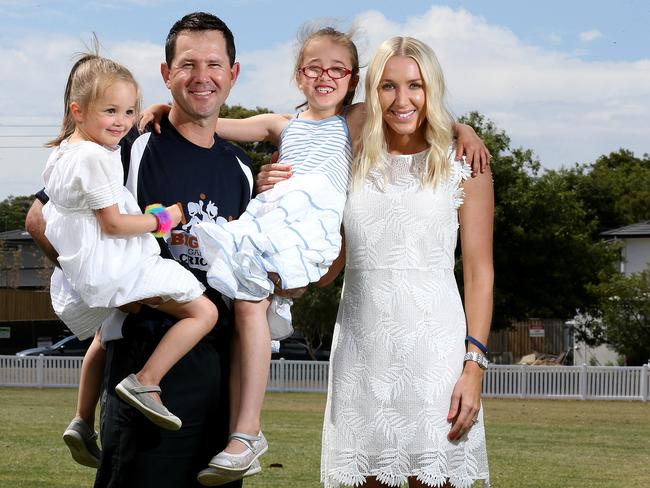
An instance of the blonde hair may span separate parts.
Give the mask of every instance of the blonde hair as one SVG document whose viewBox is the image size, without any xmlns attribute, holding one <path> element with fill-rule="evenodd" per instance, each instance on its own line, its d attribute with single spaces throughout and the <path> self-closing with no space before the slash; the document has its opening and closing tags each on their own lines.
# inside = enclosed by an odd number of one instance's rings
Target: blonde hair
<svg viewBox="0 0 650 488">
<path fill-rule="evenodd" d="M 109 86 L 116 81 L 131 83 L 136 88 L 136 116 L 140 108 L 141 93 L 138 85 L 130 71 L 121 65 L 111 60 L 95 54 L 85 54 L 76 61 L 72 68 L 67 81 L 64 96 L 64 113 L 61 128 L 58 136 L 46 144 L 47 147 L 58 146 L 75 131 L 75 123 L 69 106 L 74 102 L 84 109 L 91 107 Z"/>
<path fill-rule="evenodd" d="M 386 63 L 392 56 L 408 56 L 418 64 L 423 81 L 426 98 L 425 107 L 425 139 L 428 145 L 426 156 L 426 168 L 422 178 L 423 185 L 434 187 L 449 175 L 449 166 L 447 161 L 448 149 L 452 141 L 452 129 L 453 119 L 445 104 L 445 86 L 443 73 L 433 50 L 421 41 L 410 37 L 394 37 L 384 42 L 378 50 L 369 65 L 365 81 L 365 101 L 367 116 L 362 131 L 360 148 L 353 163 L 352 178 L 352 190 L 360 188 L 369 172 L 381 162 L 388 149 L 386 141 L 386 130 L 382 115 L 378 92 Z"/>
<path fill-rule="evenodd" d="M 319 38 L 326 37 L 339 44 L 348 50 L 351 60 L 351 68 L 350 80 L 359 75 L 359 57 L 357 47 L 352 39 L 353 33 L 353 29 L 348 33 L 344 33 L 332 27 L 325 27 L 317 28 L 315 24 L 307 24 L 302 27 L 298 36 L 298 43 L 300 47 L 297 54 L 293 74 L 295 80 L 298 76 L 303 62 L 304 52 L 309 43 L 313 40 Z M 348 91 L 343 101 L 343 106 L 350 105 L 355 96 L 356 88 Z M 297 109 L 307 106 L 307 100 L 295 108 Z"/>
</svg>

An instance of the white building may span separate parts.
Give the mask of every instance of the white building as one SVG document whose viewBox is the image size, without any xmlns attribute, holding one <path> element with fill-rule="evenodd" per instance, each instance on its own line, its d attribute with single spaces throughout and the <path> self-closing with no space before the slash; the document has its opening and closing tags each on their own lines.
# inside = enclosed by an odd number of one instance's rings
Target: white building
<svg viewBox="0 0 650 488">
<path fill-rule="evenodd" d="M 602 232 L 601 236 L 612 242 L 618 241 L 622 242 L 620 266 L 619 271 L 627 276 L 647 269 L 650 264 L 650 221 L 643 221 L 634 224 Z M 578 365 L 585 364 L 594 364 L 601 365 L 616 364 L 618 360 L 618 354 L 605 344 L 592 348 L 581 342 L 576 342 L 574 349 L 574 364 Z"/>
<path fill-rule="evenodd" d="M 621 252 L 620 271 L 627 276 L 631 274 L 640 272 L 646 269 L 650 264 L 650 220 L 640 222 L 627 226 L 603 232 L 600 235 L 611 241 L 623 241 L 623 246 Z"/>
</svg>

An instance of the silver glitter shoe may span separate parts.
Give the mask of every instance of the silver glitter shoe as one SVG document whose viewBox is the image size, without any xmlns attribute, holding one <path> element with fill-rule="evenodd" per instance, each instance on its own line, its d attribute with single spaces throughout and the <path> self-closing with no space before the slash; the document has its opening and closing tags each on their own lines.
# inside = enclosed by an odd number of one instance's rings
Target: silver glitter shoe
<svg viewBox="0 0 650 488">
<path fill-rule="evenodd" d="M 197 479 L 200 484 L 204 486 L 219 486 L 225 484 L 247 477 L 257 474 L 262 471 L 261 465 L 258 459 L 254 460 L 249 469 L 242 474 L 241 472 L 221 470 L 210 467 L 204 469 L 198 473 Z"/>
<path fill-rule="evenodd" d="M 160 393 L 161 389 L 157 386 L 144 386 L 139 382 L 134 374 L 130 374 L 118 384 L 115 388 L 116 393 L 125 401 L 144 414 L 150 420 L 155 424 L 162 428 L 170 430 L 179 430 L 182 425 L 181 420 L 170 412 L 165 406 L 155 400 L 149 393 L 152 392 Z"/>
<path fill-rule="evenodd" d="M 245 472 L 251 467 L 253 462 L 268 450 L 268 444 L 261 430 L 257 436 L 236 432 L 232 433 L 228 439 L 234 439 L 244 444 L 247 448 L 244 452 L 235 454 L 222 451 L 211 459 L 209 466 L 218 470 L 222 470 L 234 472 Z"/>
<path fill-rule="evenodd" d="M 63 440 L 69 449 L 74 460 L 78 463 L 85 466 L 96 468 L 99 466 L 99 460 L 101 452 L 97 444 L 97 433 L 80 417 L 75 417 L 66 429 L 63 435 Z"/>
</svg>

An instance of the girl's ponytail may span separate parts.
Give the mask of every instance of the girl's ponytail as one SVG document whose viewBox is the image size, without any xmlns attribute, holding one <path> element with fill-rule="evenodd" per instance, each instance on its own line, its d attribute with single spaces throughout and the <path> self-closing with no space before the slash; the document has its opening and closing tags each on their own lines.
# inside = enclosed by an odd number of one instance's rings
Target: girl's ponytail
<svg viewBox="0 0 650 488">
<path fill-rule="evenodd" d="M 75 129 L 75 124 L 70 110 L 72 85 L 76 74 L 80 66 L 92 59 L 98 58 L 98 55 L 86 54 L 78 60 L 74 64 L 68 77 L 64 94 L 64 113 L 61 127 L 58 136 L 54 139 L 46 143 L 46 147 L 52 147 L 59 146 L 61 142 L 71 136 Z"/>
</svg>

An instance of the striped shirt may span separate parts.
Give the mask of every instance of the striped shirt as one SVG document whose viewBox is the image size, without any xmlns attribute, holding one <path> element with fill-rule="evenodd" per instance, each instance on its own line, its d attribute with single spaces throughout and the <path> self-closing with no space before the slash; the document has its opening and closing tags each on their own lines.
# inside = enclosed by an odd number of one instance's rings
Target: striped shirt
<svg viewBox="0 0 650 488">
<path fill-rule="evenodd" d="M 352 158 L 352 146 L 346 122 L 344 116 L 337 115 L 318 121 L 297 118 L 291 119 L 281 134 L 279 151 L 280 155 L 279 163 L 291 165 L 293 174 L 302 174 L 317 173 L 325 175 L 336 189 L 342 193 L 347 193 L 350 176 L 350 169 Z"/>
</svg>

